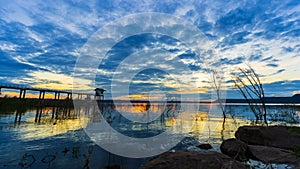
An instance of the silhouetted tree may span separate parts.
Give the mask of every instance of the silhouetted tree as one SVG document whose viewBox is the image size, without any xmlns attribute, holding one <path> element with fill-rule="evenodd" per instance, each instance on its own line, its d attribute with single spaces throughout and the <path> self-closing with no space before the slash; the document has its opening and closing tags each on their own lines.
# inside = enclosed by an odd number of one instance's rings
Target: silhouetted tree
<svg viewBox="0 0 300 169">
<path fill-rule="evenodd" d="M 248 68 L 244 69 L 240 68 L 238 73 L 234 75 L 233 80 L 235 86 L 244 98 L 250 107 L 251 111 L 255 114 L 256 120 L 261 120 L 263 119 L 265 124 L 267 124 L 267 114 L 266 107 L 264 99 L 264 91 L 263 86 L 260 80 L 259 76 L 249 64 Z"/>
<path fill-rule="evenodd" d="M 216 93 L 217 99 L 217 100 L 219 107 L 220 107 L 223 114 L 224 120 L 225 122 L 226 114 L 226 113 L 224 105 L 224 99 L 223 101 L 221 94 L 222 96 L 221 91 L 221 81 L 222 81 L 221 77 L 216 70 L 213 70 L 212 72 L 213 90 L 214 88 Z"/>
</svg>

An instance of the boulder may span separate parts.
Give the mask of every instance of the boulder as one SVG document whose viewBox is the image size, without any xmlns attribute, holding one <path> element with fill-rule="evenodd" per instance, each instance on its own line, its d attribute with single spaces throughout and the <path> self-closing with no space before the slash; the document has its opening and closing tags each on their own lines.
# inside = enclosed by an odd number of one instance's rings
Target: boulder
<svg viewBox="0 0 300 169">
<path fill-rule="evenodd" d="M 212 169 L 218 169 L 223 168 L 240 169 L 247 168 L 246 166 L 242 164 L 223 154 L 216 152 L 192 152 L 182 151 L 180 152 L 176 152 L 172 153 L 170 152 L 164 153 L 153 159 L 144 164 L 141 168 L 142 169 L 167 169 L 165 168 L 180 169 L 188 168 L 205 169 L 209 168 Z"/>
<path fill-rule="evenodd" d="M 300 158 L 294 155 L 293 156 L 293 152 L 289 150 L 272 147 L 262 146 L 253 145 L 249 145 L 249 152 L 251 153 L 251 157 L 255 160 L 258 160 L 263 162 L 267 164 L 270 163 L 283 164 L 293 164 L 298 165 L 299 168 L 300 166 Z"/>
<path fill-rule="evenodd" d="M 236 160 L 241 161 L 248 161 L 249 159 L 248 145 L 245 143 L 239 140 L 235 139 L 230 139 L 223 141 L 220 147 L 222 153 L 223 153 L 231 157 Z"/>
<path fill-rule="evenodd" d="M 201 144 L 197 146 L 195 146 L 201 149 L 208 150 L 214 148 L 209 144 Z"/>
<path fill-rule="evenodd" d="M 277 126 L 242 126 L 243 127 L 239 127 L 239 128 L 235 134 L 236 138 L 248 144 L 253 145 L 258 145 L 274 147 L 292 150 L 296 148 L 296 147 L 300 147 L 300 129 L 299 127 Z"/>
</svg>

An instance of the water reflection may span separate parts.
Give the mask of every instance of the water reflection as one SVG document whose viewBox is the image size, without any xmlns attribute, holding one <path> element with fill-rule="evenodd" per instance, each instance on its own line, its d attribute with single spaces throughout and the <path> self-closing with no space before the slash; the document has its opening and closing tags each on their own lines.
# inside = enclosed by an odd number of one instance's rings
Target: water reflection
<svg viewBox="0 0 300 169">
<path fill-rule="evenodd" d="M 82 129 L 90 122 L 107 122 L 116 130 L 123 134 L 128 136 L 145 138 L 157 135 L 169 128 L 172 133 L 186 133 L 186 139 L 172 149 L 187 149 L 200 143 L 209 143 L 213 145 L 214 149 L 218 151 L 219 146 L 223 139 L 232 138 L 239 126 L 246 125 L 250 125 L 255 118 L 246 106 L 242 105 L 237 105 L 225 106 L 229 116 L 224 120 L 219 114 L 215 113 L 216 106 L 212 105 L 200 105 L 197 113 L 193 114 L 192 118 L 188 120 L 180 115 L 184 109 L 184 104 L 183 107 L 175 103 L 169 104 L 152 104 L 140 103 L 130 106 L 120 103 L 118 104 L 104 104 L 100 110 L 97 105 L 89 104 L 84 104 L 76 109 L 68 107 L 41 107 L 29 108 L 24 106 L 15 108 L 10 112 L 0 113 L 0 150 L 1 148 L 0 161 L 2 167 L 5 163 L 5 168 L 20 168 L 18 164 L 31 164 L 30 168 L 46 168 L 50 166 L 52 168 L 82 168 L 86 167 L 95 168 L 104 168 L 108 166 L 120 165 L 124 168 L 138 168 L 146 159 L 133 159 L 121 157 L 110 153 L 93 144 L 85 134 Z M 290 119 L 299 120 L 299 107 L 269 106 L 269 120 L 272 117 L 278 117 L 274 124 L 283 124 L 282 119 Z M 126 118 L 133 116 L 142 119 L 155 119 L 147 123 L 143 123 L 133 122 Z M 33 157 L 37 160 L 31 165 Z"/>
<path fill-rule="evenodd" d="M 168 128 L 173 127 L 171 132 L 178 133 L 192 133 L 200 140 L 204 138 L 221 138 L 221 139 L 233 137 L 232 133 L 237 130 L 240 125 L 249 124 L 253 118 L 247 107 L 242 105 L 226 106 L 226 110 L 232 116 L 226 120 L 210 111 L 212 105 L 201 105 L 198 112 L 190 119 L 178 115 L 183 111 L 179 103 L 158 104 L 138 103 L 130 105 L 120 104 L 104 104 L 101 111 L 97 105 L 85 105 L 76 109 L 69 107 L 36 107 L 35 110 L 23 107 L 19 107 L 14 113 L 14 126 L 17 127 L 21 125 L 20 137 L 24 139 L 39 139 L 65 133 L 71 130 L 77 130 L 83 128 L 90 122 L 101 122 L 104 120 L 110 124 L 113 128 L 123 134 L 134 137 L 150 137 L 165 131 Z M 287 118 L 292 121 L 299 121 L 298 108 L 296 107 L 279 106 L 268 107 L 270 113 L 271 109 L 274 112 L 269 114 L 269 117 L 273 122 L 281 120 L 287 121 Z M 133 117 L 147 121 L 147 123 L 139 123 L 130 120 Z"/>
<path fill-rule="evenodd" d="M 15 121 L 14 119 L 15 124 L 20 124 L 22 116 L 23 115 L 25 114 L 26 110 L 27 109 L 25 109 L 21 107 L 22 108 L 18 108 L 15 114 L 16 114 L 15 117 Z"/>
</svg>

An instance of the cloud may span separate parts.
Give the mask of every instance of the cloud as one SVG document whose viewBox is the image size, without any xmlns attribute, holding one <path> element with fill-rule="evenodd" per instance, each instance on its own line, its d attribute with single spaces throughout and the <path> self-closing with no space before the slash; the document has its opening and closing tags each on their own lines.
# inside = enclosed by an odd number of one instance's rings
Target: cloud
<svg viewBox="0 0 300 169">
<path fill-rule="evenodd" d="M 36 72 L 31 72 L 27 74 L 31 77 L 29 78 L 20 79 L 24 82 L 23 83 L 32 78 L 36 80 L 32 83 L 32 87 L 39 88 L 53 88 L 63 90 L 72 90 L 74 87 L 74 90 L 82 90 L 91 91 L 95 88 L 92 87 L 92 81 L 86 79 L 69 76 L 62 74 L 48 72 L 40 71 L 34 71 Z"/>
<path fill-rule="evenodd" d="M 17 47 L 18 46 L 14 44 L 7 42 L 9 43 L 4 42 L 0 42 L 1 43 L 0 46 L 0 50 L 3 51 L 15 51 Z"/>
<path fill-rule="evenodd" d="M 278 81 L 276 82 L 263 84 L 265 95 L 267 97 L 273 96 L 274 97 L 290 97 L 292 96 L 299 91 L 300 80 L 294 80 L 290 81 Z M 230 89 L 226 91 L 227 98 L 243 98 L 238 92 L 236 89 Z"/>
<path fill-rule="evenodd" d="M 208 66 L 214 66 L 225 71 L 231 71 L 233 67 L 241 67 L 246 63 L 252 65 L 254 69 L 262 75 L 264 83 L 270 83 L 282 80 L 300 80 L 296 73 L 300 71 L 299 53 L 300 49 L 299 40 L 300 35 L 299 10 L 300 4 L 297 0 L 263 2 L 259 1 L 232 1 L 228 2 L 220 1 L 151 1 L 143 0 L 107 1 L 95 1 L 91 0 L 83 1 L 65 1 L 57 0 L 46 2 L 40 0 L 34 1 L 25 1 L 17 0 L 13 2 L 6 0 L 1 0 L 0 5 L 0 65 L 0 77 L 5 77 L 6 81 L 12 83 L 45 84 L 38 76 L 33 76 L 32 72 L 48 72 L 43 75 L 49 75 L 49 82 L 56 87 L 51 74 L 58 74 L 68 79 L 72 76 L 76 61 L 80 54 L 80 50 L 87 41 L 98 29 L 111 22 L 124 16 L 141 12 L 161 12 L 174 15 L 190 22 L 199 28 L 211 42 L 213 52 L 204 54 L 199 56 L 187 46 L 170 37 L 150 34 L 130 37 L 115 45 L 107 54 L 106 59 L 102 61 L 97 70 L 84 70 L 77 76 L 83 75 L 85 80 L 93 80 L 88 71 L 97 71 L 96 85 L 102 85 L 107 88 L 110 88 L 112 75 L 123 73 L 116 70 L 122 61 L 132 54 L 142 50 L 160 49 L 169 53 L 157 58 L 153 57 L 142 56 L 141 63 L 135 66 L 129 63 L 122 65 L 131 71 L 137 70 L 143 66 L 152 66 L 175 73 L 178 79 L 184 79 L 191 71 L 198 76 L 194 81 L 199 85 L 206 85 L 203 80 L 209 81 L 208 70 L 203 64 L 209 62 Z M 144 83 L 150 90 L 158 86 L 152 81 L 165 80 L 163 76 L 153 78 L 155 72 L 148 71 L 144 75 L 145 79 L 150 78 Z M 141 87 L 141 83 L 132 82 L 132 90 L 135 85 Z M 31 83 L 27 78 L 31 78 L 37 83 Z M 136 76 L 136 82 L 144 78 Z M 187 80 L 179 81 L 186 86 Z M 230 76 L 225 76 L 226 80 L 230 82 Z M 164 81 L 165 87 L 169 85 Z"/>
<path fill-rule="evenodd" d="M 252 55 L 249 57 L 249 61 L 256 61 L 262 58 L 262 56 L 260 55 Z"/>
<path fill-rule="evenodd" d="M 267 95 L 278 96 L 292 96 L 295 91 L 299 90 L 300 80 L 295 80 L 293 81 L 280 81 L 272 83 L 266 84 L 263 86 Z"/>
<path fill-rule="evenodd" d="M 265 66 L 274 67 L 278 67 L 278 64 L 270 64 L 272 63 L 268 64 Z"/>
<path fill-rule="evenodd" d="M 267 57 L 260 60 L 262 62 L 268 61 L 272 59 L 274 57 L 271 56 L 269 57 Z"/>
</svg>

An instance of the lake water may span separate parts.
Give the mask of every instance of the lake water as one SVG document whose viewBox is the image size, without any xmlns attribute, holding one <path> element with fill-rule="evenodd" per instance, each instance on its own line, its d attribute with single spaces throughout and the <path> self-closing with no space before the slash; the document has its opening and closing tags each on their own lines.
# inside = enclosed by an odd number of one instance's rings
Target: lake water
<svg viewBox="0 0 300 169">
<path fill-rule="evenodd" d="M 100 146 L 91 140 L 96 140 L 101 144 L 109 139 L 104 135 L 100 135 L 94 136 L 88 128 L 92 125 L 97 124 L 101 125 L 105 123 L 110 125 L 113 131 L 117 131 L 123 135 L 134 138 L 146 138 L 158 136 L 167 130 L 171 135 L 169 143 L 174 142 L 174 136 L 184 136 L 184 140 L 167 150 L 172 151 L 187 149 L 194 151 L 204 151 L 194 147 L 201 143 L 208 143 L 212 145 L 214 151 L 220 151 L 219 147 L 223 139 L 233 138 L 235 132 L 239 126 L 247 125 L 251 125 L 255 123 L 255 119 L 248 106 L 244 105 L 226 105 L 227 119 L 224 121 L 217 105 L 211 104 L 188 105 L 184 104 L 155 104 L 137 103 L 130 105 L 120 103 L 113 105 L 106 105 L 99 109 L 93 105 L 74 106 L 77 108 L 51 107 L 27 108 L 11 108 L 11 110 L 0 110 L 0 168 L 71 168 L 75 169 L 92 168 L 98 169 L 119 166 L 123 169 L 133 169 L 137 168 L 151 158 L 134 158 L 118 156 L 105 150 Z M 299 106 L 295 105 L 267 105 L 269 122 L 272 126 L 278 124 L 299 126 Z M 123 146 L 130 146 L 130 142 L 119 140 L 118 145 Z M 185 119 L 185 115 L 190 116 Z"/>
</svg>

